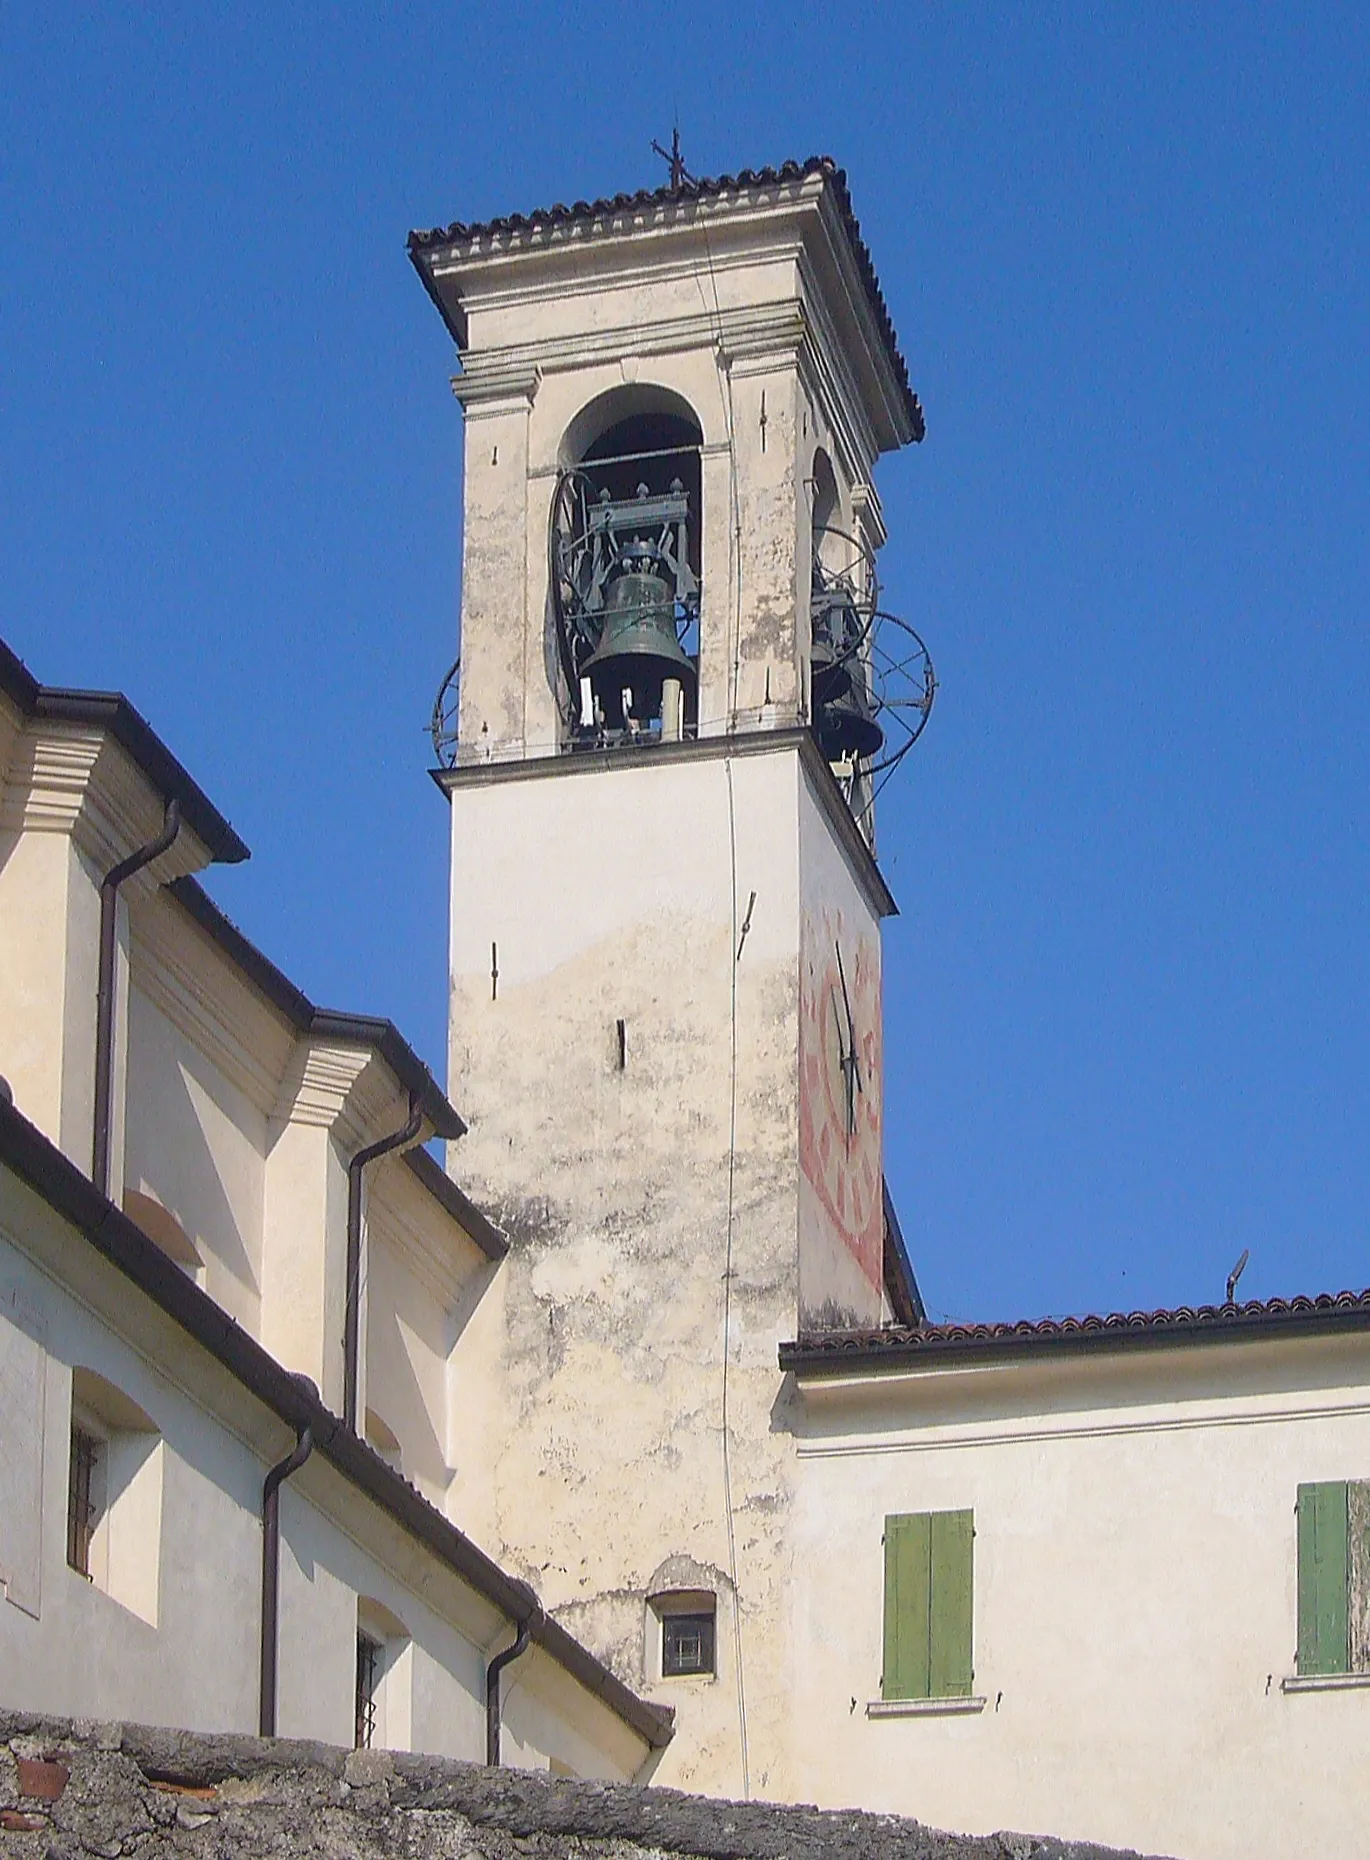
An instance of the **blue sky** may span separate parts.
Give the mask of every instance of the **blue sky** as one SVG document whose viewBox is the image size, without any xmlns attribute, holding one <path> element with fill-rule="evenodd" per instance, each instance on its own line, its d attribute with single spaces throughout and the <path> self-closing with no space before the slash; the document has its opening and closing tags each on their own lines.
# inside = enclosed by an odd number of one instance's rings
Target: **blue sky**
<svg viewBox="0 0 1370 1860">
<path fill-rule="evenodd" d="M 679 114 L 689 165 L 708 174 L 825 151 L 843 163 L 930 426 L 926 443 L 882 464 L 885 598 L 928 638 L 942 684 L 931 727 L 884 797 L 881 856 L 903 912 L 887 937 L 888 1169 L 933 1312 L 976 1318 L 1215 1300 L 1239 1251 L 1252 1249 L 1242 1293 L 1263 1296 L 1370 1283 L 1366 818 L 1370 803 L 1367 500 L 1370 440 L 1370 25 L 1355 7 L 669 7 L 611 1 L 578 11 L 530 7 L 4 9 L 0 14 L 0 203 L 7 261 L 0 291 L 0 630 L 43 680 L 126 689 L 245 835 L 254 859 L 211 883 L 218 900 L 318 1001 L 392 1015 L 442 1074 L 447 807 L 427 779 L 426 712 L 454 649 L 459 562 L 459 427 L 447 340 L 404 256 L 407 229 L 656 183 L 649 143 Z"/>
</svg>

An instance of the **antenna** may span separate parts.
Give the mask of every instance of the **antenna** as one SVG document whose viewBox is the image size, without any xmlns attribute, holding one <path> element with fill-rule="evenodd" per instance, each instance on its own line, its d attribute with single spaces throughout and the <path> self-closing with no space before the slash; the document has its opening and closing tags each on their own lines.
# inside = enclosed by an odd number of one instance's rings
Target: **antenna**
<svg viewBox="0 0 1370 1860">
<path fill-rule="evenodd" d="M 651 144 L 652 151 L 668 164 L 670 169 L 670 190 L 677 193 L 685 184 L 695 185 L 694 177 L 686 169 L 681 151 L 678 120 L 673 128 L 671 147 L 669 151 L 654 139 Z"/>
<path fill-rule="evenodd" d="M 1249 1248 L 1244 1248 L 1226 1282 L 1226 1304 L 1230 1305 L 1234 1304 L 1234 1295 L 1237 1284 L 1248 1263 L 1250 1255 Z"/>
</svg>

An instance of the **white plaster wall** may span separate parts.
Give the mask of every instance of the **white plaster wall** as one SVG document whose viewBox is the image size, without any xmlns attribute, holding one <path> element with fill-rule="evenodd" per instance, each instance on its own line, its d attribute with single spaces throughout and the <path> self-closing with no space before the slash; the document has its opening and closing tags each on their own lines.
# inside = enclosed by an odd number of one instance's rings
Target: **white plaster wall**
<svg viewBox="0 0 1370 1860">
<path fill-rule="evenodd" d="M 0 835 L 0 1004 L 0 1072 L 10 1081 L 18 1107 L 84 1169 L 90 1168 L 98 917 L 98 892 L 86 861 L 65 833 L 31 831 Z"/>
<path fill-rule="evenodd" d="M 1284 1695 L 1280 1681 L 1293 1671 L 1296 1634 L 1295 1494 L 1300 1481 L 1365 1477 L 1370 1468 L 1370 1344 L 1332 1339 L 1279 1347 L 1250 1344 L 1157 1353 L 1140 1362 L 932 1374 L 805 1401 L 794 1522 L 794 1732 L 805 1788 L 821 1803 L 912 1813 L 934 1824 L 982 1832 L 1009 1825 L 1209 1860 L 1362 1852 L 1370 1845 L 1370 1788 L 1364 1764 L 1370 1689 Z M 880 1696 L 883 1525 L 886 1514 L 962 1507 L 974 1509 L 974 1691 L 988 1700 L 982 1714 L 867 1719 L 865 1705 Z"/>
<path fill-rule="evenodd" d="M 346 1164 L 326 1124 L 273 1120 L 269 1139 L 263 1217 L 261 1341 L 282 1364 L 311 1378 L 334 1413 L 342 1411 L 343 1349 L 347 1179 Z"/>
<path fill-rule="evenodd" d="M 42 1711 L 210 1729 L 252 1730 L 256 1727 L 261 1557 L 261 1485 L 267 1466 L 289 1443 L 285 1431 L 7 1171 L 0 1169 L 0 1385 L 7 1428 L 30 1428 L 41 1438 L 41 1475 L 24 1452 L 0 1452 L 0 1546 L 9 1560 L 32 1532 L 16 1531 L 14 1514 L 28 1512 L 41 1543 L 41 1592 L 0 1598 L 0 1665 L 9 1704 Z M 401 1666 L 409 1697 L 391 1704 L 390 1728 L 406 1724 L 413 1746 L 480 1761 L 484 1754 L 484 1646 L 503 1632 L 497 1612 L 315 1457 L 283 1493 L 279 1726 L 281 1733 L 351 1743 L 358 1597 L 374 1598 L 404 1626 L 410 1643 Z M 161 1488 L 155 1540 L 142 1546 L 141 1615 L 67 1567 L 65 1550 L 72 1369 L 91 1369 L 141 1408 L 158 1427 Z M 597 1751 L 602 1773 L 623 1779 L 637 1768 L 646 1750 L 601 1704 L 555 1669 L 530 1685 L 541 1711 L 525 1756 L 540 1766 Z M 377 1556 L 373 1542 L 394 1541 L 391 1560 Z M 231 1413 L 209 1405 L 216 1393 L 229 1399 Z"/>
<path fill-rule="evenodd" d="M 435 1503 L 443 1505 L 450 1477 L 447 1452 L 447 1377 L 449 1334 L 449 1314 L 370 1224 L 366 1248 L 366 1405 L 380 1415 L 401 1443 L 403 1473 Z"/>
<path fill-rule="evenodd" d="M 254 1335 L 260 1328 L 262 1218 L 267 1132 L 266 1118 L 135 985 L 129 992 L 124 1187 L 150 1194 L 174 1215 L 205 1261 L 203 1284 L 208 1293 Z"/>
</svg>

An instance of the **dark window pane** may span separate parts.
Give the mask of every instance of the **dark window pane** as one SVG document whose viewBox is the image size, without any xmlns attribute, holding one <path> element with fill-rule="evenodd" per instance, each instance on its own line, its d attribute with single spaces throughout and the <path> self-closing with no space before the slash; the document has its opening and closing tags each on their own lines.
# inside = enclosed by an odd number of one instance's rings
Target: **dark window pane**
<svg viewBox="0 0 1370 1860">
<path fill-rule="evenodd" d="M 679 1676 L 695 1674 L 712 1674 L 715 1670 L 715 1620 L 711 1614 L 670 1615 L 663 1621 L 663 1657 L 662 1668 L 664 1676 Z"/>
<path fill-rule="evenodd" d="M 358 1633 L 356 1659 L 355 1729 L 355 1743 L 357 1748 L 370 1748 L 376 1727 L 376 1694 L 381 1671 L 382 1647 L 364 1635 Z"/>
<path fill-rule="evenodd" d="M 90 1557 L 92 1540 L 97 1522 L 95 1494 L 96 1478 L 103 1443 L 78 1425 L 73 1425 L 71 1435 L 67 1531 L 67 1559 L 70 1566 L 89 1580 L 91 1576 Z"/>
</svg>

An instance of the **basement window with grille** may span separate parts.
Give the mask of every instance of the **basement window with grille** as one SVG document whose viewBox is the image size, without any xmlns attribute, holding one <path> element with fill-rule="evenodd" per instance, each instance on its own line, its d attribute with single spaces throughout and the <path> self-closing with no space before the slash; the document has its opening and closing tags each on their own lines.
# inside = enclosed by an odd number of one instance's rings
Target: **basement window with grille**
<svg viewBox="0 0 1370 1860">
<path fill-rule="evenodd" d="M 67 1561 L 69 1566 L 88 1581 L 93 1580 L 91 1561 L 92 1546 L 102 1507 L 104 1441 L 79 1423 L 73 1423 L 71 1431 L 67 1526 Z"/>
<path fill-rule="evenodd" d="M 359 1631 L 356 1644 L 355 1715 L 355 1748 L 370 1749 L 377 1730 L 379 1685 L 383 1668 L 384 1652 L 382 1645 Z"/>
<path fill-rule="evenodd" d="M 97 1590 L 155 1627 L 158 1617 L 162 1507 L 162 1441 L 155 1422 L 133 1399 L 94 1370 L 76 1365 L 71 1375 L 71 1418 L 68 1467 L 66 1559 L 69 1567 Z"/>
</svg>

